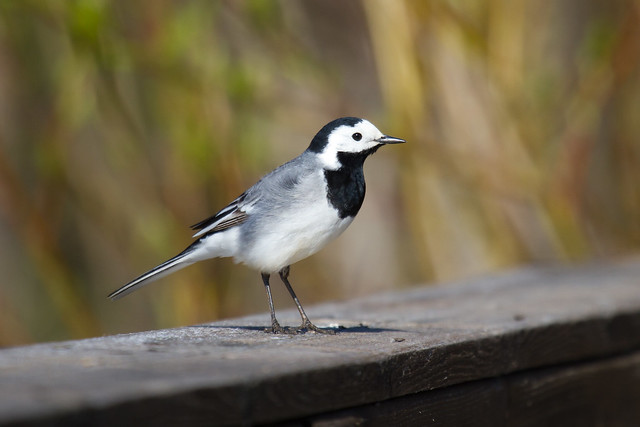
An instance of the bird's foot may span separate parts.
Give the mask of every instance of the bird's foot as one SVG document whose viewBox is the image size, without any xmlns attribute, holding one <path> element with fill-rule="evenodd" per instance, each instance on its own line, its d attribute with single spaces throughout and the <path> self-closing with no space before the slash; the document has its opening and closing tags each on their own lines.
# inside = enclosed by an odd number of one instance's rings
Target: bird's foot
<svg viewBox="0 0 640 427">
<path fill-rule="evenodd" d="M 266 328 L 265 327 L 264 332 L 268 333 L 279 334 L 289 334 L 291 333 L 289 329 L 285 328 L 282 327 L 277 320 L 274 320 L 270 328 Z"/>
<path fill-rule="evenodd" d="M 316 326 L 308 320 L 306 320 L 294 331 L 297 333 L 313 332 L 316 333 L 332 335 L 336 333 L 334 329 L 323 329 Z"/>
<path fill-rule="evenodd" d="M 323 329 L 316 326 L 308 320 L 304 322 L 296 329 L 288 327 L 282 327 L 277 320 L 272 323 L 271 328 L 265 328 L 264 332 L 268 333 L 294 335 L 303 334 L 307 332 L 312 332 L 322 334 L 326 334 L 331 335 L 335 334 L 335 330 L 331 329 Z"/>
</svg>

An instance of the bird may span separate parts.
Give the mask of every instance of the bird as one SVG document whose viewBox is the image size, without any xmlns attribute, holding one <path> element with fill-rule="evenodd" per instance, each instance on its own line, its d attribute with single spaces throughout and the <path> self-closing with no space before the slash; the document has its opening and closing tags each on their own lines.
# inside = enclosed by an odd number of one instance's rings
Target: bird
<svg viewBox="0 0 640 427">
<path fill-rule="evenodd" d="M 323 329 L 314 325 L 306 314 L 289 281 L 290 265 L 312 255 L 338 236 L 351 224 L 363 203 L 366 188 L 363 170 L 364 161 L 384 145 L 404 143 L 404 139 L 383 134 L 370 121 L 355 117 L 341 117 L 330 122 L 320 129 L 304 152 L 265 175 L 255 184 L 217 213 L 191 226 L 196 240 L 180 253 L 136 278 L 107 296 L 113 300 L 123 297 L 155 280 L 202 260 L 221 257 L 231 257 L 237 263 L 241 263 L 260 272 L 267 295 L 271 318 L 271 327 L 264 330 L 276 334 L 321 333 L 336 333 L 332 328 Z M 302 321 L 298 328 L 282 327 L 276 317 L 270 286 L 270 276 L 277 273 L 296 305 Z"/>
</svg>

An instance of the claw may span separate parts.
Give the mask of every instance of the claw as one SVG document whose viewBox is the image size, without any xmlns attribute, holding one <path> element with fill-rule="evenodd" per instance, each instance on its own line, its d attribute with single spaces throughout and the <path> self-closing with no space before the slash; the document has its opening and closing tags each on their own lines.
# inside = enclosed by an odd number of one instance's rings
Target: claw
<svg viewBox="0 0 640 427">
<path fill-rule="evenodd" d="M 335 334 L 335 330 L 331 329 L 323 329 L 316 326 L 308 320 L 303 323 L 296 330 L 296 332 L 301 333 L 303 333 L 307 331 L 316 333 L 332 335 Z"/>
<path fill-rule="evenodd" d="M 264 332 L 268 333 L 279 334 L 286 334 L 290 333 L 288 329 L 282 327 L 277 321 L 272 322 L 272 326 L 270 328 L 266 328 L 265 327 Z"/>
</svg>

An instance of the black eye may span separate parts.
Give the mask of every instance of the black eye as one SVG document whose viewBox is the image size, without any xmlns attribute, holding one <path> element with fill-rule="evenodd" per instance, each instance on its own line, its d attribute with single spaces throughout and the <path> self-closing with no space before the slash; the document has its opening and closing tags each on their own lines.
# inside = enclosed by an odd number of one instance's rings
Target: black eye
<svg viewBox="0 0 640 427">
<path fill-rule="evenodd" d="M 355 141 L 359 141 L 363 138 L 362 137 L 361 133 L 360 133 L 357 132 L 353 134 L 352 137 Z"/>
</svg>

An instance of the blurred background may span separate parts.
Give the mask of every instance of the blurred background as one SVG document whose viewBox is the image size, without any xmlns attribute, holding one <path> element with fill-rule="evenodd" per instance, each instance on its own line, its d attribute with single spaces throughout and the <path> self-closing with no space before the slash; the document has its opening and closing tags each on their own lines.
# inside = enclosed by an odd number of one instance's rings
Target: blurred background
<svg viewBox="0 0 640 427">
<path fill-rule="evenodd" d="M 292 267 L 292 282 L 304 305 L 419 285 L 466 278 L 532 263 L 567 263 L 639 252 L 640 244 L 640 2 L 580 0 L 402 1 L 398 0 L 168 1 L 111 2 L 106 0 L 55 1 L 2 0 L 0 12 L 0 346 L 185 325 L 263 311 L 268 324 L 268 307 L 259 274 L 225 259 L 196 264 L 115 303 L 105 299 L 108 293 L 191 244 L 189 226 L 216 212 L 270 170 L 303 151 L 315 133 L 328 121 L 346 114 L 368 118 L 385 133 L 408 139 L 408 144 L 383 148 L 364 165 L 369 194 L 357 219 L 344 235 L 318 254 Z M 278 308 L 293 306 L 280 282 L 273 283 Z"/>
</svg>

